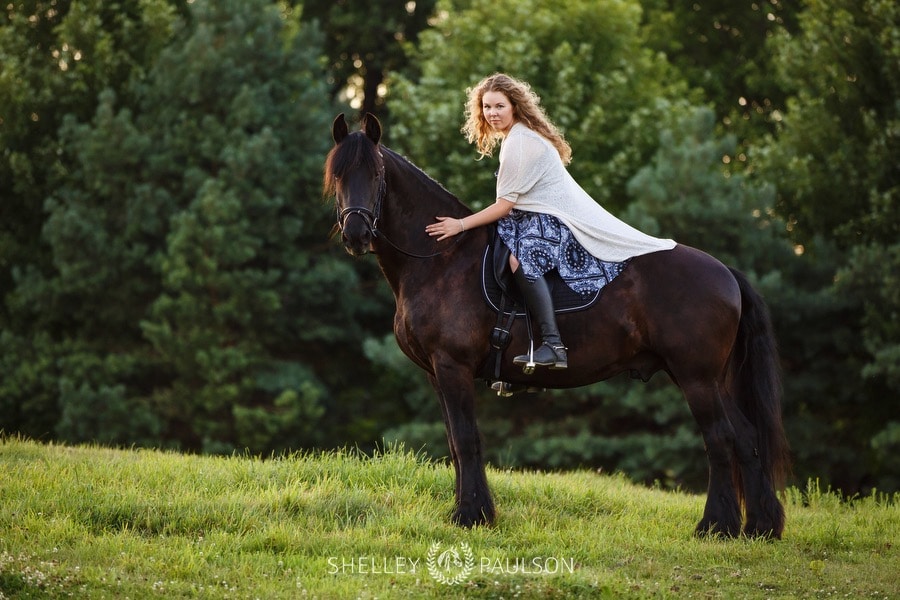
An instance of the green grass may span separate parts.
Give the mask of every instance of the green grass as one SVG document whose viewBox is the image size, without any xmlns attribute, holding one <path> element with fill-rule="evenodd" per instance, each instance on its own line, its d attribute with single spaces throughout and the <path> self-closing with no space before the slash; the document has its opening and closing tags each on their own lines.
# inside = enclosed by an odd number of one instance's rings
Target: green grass
<svg viewBox="0 0 900 600">
<path fill-rule="evenodd" d="M 581 597 L 640 598 L 886 598 L 900 595 L 900 499 L 875 495 L 846 503 L 813 485 L 806 490 L 789 489 L 785 495 L 788 519 L 783 541 L 695 539 L 691 533 L 703 507 L 704 497 L 634 486 L 623 477 L 584 472 L 558 474 L 489 471 L 499 515 L 495 527 L 462 530 L 449 524 L 454 481 L 452 469 L 398 448 L 370 458 L 351 452 L 293 455 L 276 459 L 199 457 L 152 451 L 121 451 L 92 447 L 47 446 L 15 438 L 0 439 L 0 598 L 562 598 Z M 436 560 L 444 550 L 454 550 L 470 563 L 441 569 Z M 459 584 L 446 584 L 428 570 L 428 556 L 438 577 L 464 576 Z"/>
</svg>

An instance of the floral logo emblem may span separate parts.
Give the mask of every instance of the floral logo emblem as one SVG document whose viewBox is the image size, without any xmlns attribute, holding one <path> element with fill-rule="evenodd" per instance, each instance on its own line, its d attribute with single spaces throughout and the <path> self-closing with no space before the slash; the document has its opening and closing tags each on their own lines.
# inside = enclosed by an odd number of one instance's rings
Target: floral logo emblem
<svg viewBox="0 0 900 600">
<path fill-rule="evenodd" d="M 456 546 L 451 546 L 442 552 L 440 542 L 433 542 L 430 547 L 426 560 L 426 565 L 429 573 L 437 582 L 449 585 L 455 585 L 466 581 L 474 569 L 474 556 L 468 543 L 461 543 L 458 551 Z"/>
</svg>

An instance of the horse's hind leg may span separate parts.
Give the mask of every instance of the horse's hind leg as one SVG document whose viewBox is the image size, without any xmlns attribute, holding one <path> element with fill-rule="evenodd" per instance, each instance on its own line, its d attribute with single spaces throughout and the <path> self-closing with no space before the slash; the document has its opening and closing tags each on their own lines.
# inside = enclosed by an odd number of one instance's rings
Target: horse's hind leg
<svg viewBox="0 0 900 600">
<path fill-rule="evenodd" d="M 744 534 L 750 537 L 780 538 L 784 520 L 784 510 L 776 495 L 774 483 L 762 467 L 757 440 L 757 430 L 732 401 L 728 405 L 730 421 L 734 424 L 737 434 L 735 448 L 740 466 L 744 497 L 746 516 Z"/>
<path fill-rule="evenodd" d="M 712 381 L 699 381 L 686 384 L 679 382 L 692 412 L 701 429 L 709 464 L 709 479 L 706 504 L 703 516 L 696 528 L 697 535 L 718 534 L 733 537 L 739 535 L 741 530 L 741 517 L 740 504 L 733 476 L 735 461 L 734 445 L 735 439 L 735 430 L 726 413 L 716 383 Z"/>
</svg>

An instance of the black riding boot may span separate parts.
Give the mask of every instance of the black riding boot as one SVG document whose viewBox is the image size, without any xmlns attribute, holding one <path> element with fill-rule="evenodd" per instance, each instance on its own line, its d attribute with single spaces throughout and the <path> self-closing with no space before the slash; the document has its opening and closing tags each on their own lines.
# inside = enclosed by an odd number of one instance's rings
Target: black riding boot
<svg viewBox="0 0 900 600">
<path fill-rule="evenodd" d="M 533 318 L 539 325 L 542 337 L 543 344 L 533 352 L 533 357 L 528 354 L 517 356 L 513 360 L 514 364 L 528 366 L 530 362 L 538 366 L 548 366 L 552 369 L 567 369 L 567 356 L 566 349 L 561 340 L 555 316 L 553 302 L 549 287 L 543 275 L 532 281 L 528 281 L 521 267 L 514 272 L 514 277 L 525 299 L 527 308 Z"/>
</svg>

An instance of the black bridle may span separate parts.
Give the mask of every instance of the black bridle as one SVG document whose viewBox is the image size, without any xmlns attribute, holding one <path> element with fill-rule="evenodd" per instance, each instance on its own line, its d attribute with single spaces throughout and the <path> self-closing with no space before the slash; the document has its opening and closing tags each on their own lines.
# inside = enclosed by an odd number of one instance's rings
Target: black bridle
<svg viewBox="0 0 900 600">
<path fill-rule="evenodd" d="M 363 219 L 365 225 L 373 238 L 381 238 L 397 251 L 411 258 L 424 259 L 433 258 L 446 253 L 461 241 L 466 232 L 458 234 L 455 241 L 450 247 L 434 253 L 423 255 L 410 252 L 401 248 L 391 241 L 384 232 L 378 226 L 380 220 L 384 199 L 386 195 L 386 179 L 385 168 L 383 163 L 380 168 L 379 181 L 373 210 L 364 207 L 356 206 L 347 207 L 341 210 L 337 209 L 337 227 L 342 233 L 349 217 L 356 215 Z"/>
<path fill-rule="evenodd" d="M 357 215 L 363 219 L 366 226 L 373 237 L 377 237 L 379 231 L 377 227 L 381 212 L 384 198 L 386 194 L 386 178 L 383 164 L 380 168 L 379 182 L 374 207 L 374 211 L 364 207 L 351 206 L 338 211 L 337 220 L 337 226 L 342 233 L 347 220 L 350 216 Z"/>
</svg>

